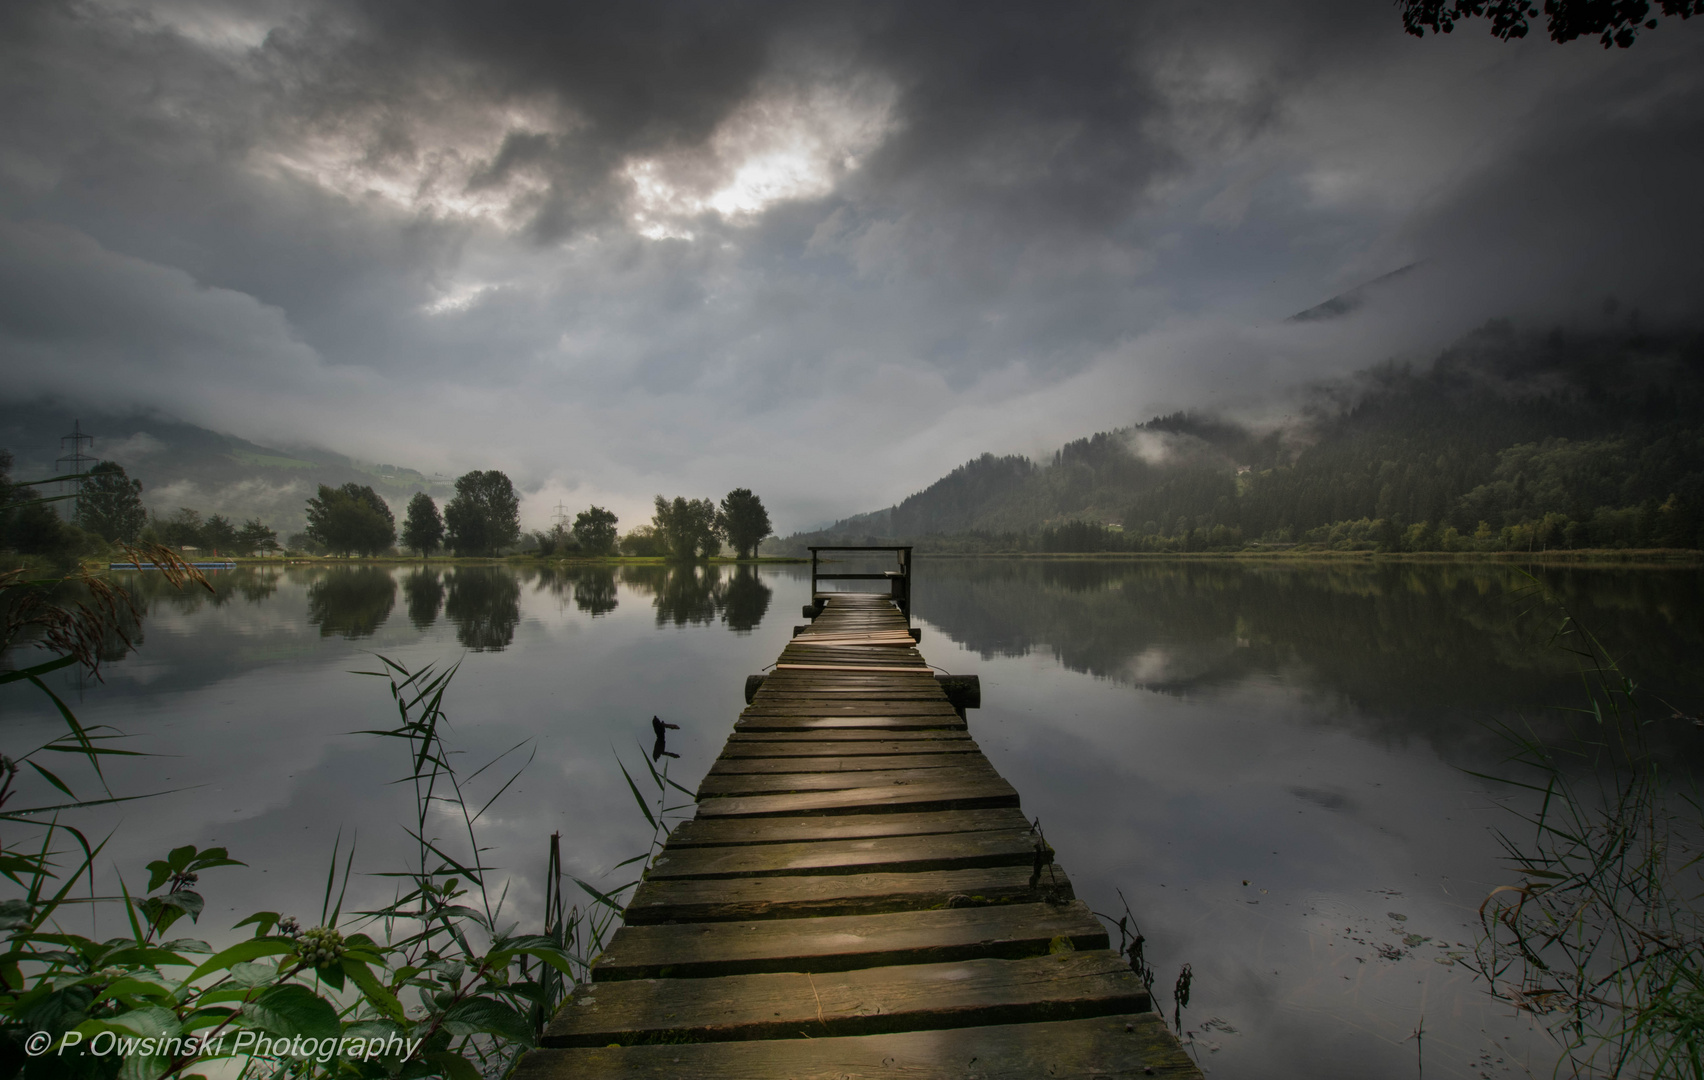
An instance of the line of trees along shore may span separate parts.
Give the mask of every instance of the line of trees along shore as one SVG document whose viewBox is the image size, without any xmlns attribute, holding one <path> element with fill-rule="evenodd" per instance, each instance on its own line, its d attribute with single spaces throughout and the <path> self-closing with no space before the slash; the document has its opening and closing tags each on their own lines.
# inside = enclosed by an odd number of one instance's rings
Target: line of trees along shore
<svg viewBox="0 0 1704 1080">
<path fill-rule="evenodd" d="M 141 501 L 142 485 L 115 462 L 101 461 L 82 476 L 69 521 L 54 506 L 66 497 L 41 496 L 38 483 L 12 481 L 10 453 L 0 449 L 0 550 L 53 557 L 86 557 L 110 551 L 110 545 L 142 542 L 162 544 L 188 553 L 228 556 L 291 551 L 372 558 L 401 548 L 428 558 L 443 551 L 478 558 L 525 551 L 544 557 L 604 557 L 618 555 L 692 560 L 717 556 L 725 543 L 746 559 L 771 532 L 771 522 L 760 498 L 746 488 L 735 489 L 721 500 L 656 497 L 654 519 L 621 536 L 617 514 L 596 504 L 545 531 L 521 532 L 520 499 L 510 479 L 500 470 L 473 470 L 455 480 L 455 493 L 442 508 L 425 492 L 414 493 L 399 524 L 389 504 L 371 486 L 350 482 L 337 487 L 322 484 L 305 505 L 306 528 L 280 544 L 277 532 L 256 518 L 237 523 L 218 513 L 207 516 L 185 506 L 167 514 L 151 513 Z"/>
<path fill-rule="evenodd" d="M 187 551 L 244 554 L 278 550 L 277 533 L 255 517 L 239 523 L 217 513 L 205 518 L 196 510 L 184 507 L 167 514 L 150 513 L 141 501 L 142 483 L 129 477 L 119 463 L 102 460 L 90 468 L 79 484 L 68 521 L 54 506 L 65 497 L 45 497 L 35 490 L 40 484 L 14 483 L 10 476 L 11 454 L 0 450 L 0 547 L 24 554 L 50 556 L 82 556 L 95 553 L 115 544 L 157 543 Z"/>
<path fill-rule="evenodd" d="M 309 503 L 306 538 L 329 552 L 342 555 L 377 555 L 398 544 L 427 558 L 444 549 L 463 556 L 492 556 L 519 548 L 546 557 L 625 555 L 690 560 L 718 556 L 725 541 L 742 558 L 750 558 L 773 528 L 760 498 L 746 488 L 735 489 L 721 500 L 655 497 L 654 519 L 623 536 L 618 531 L 619 518 L 612 511 L 594 505 L 576 515 L 571 526 L 564 519 L 548 530 L 521 534 L 518 495 L 507 476 L 499 470 L 471 471 L 456 480 L 456 495 L 440 510 L 428 493 L 416 493 L 409 502 L 399 534 L 392 512 L 372 488 L 351 483 L 335 489 L 324 485 Z"/>
<path fill-rule="evenodd" d="M 760 498 L 745 487 L 732 490 L 719 504 L 707 498 L 693 499 L 678 496 L 670 500 L 661 495 L 655 496 L 653 518 L 649 524 L 638 527 L 619 540 L 623 554 L 685 560 L 715 557 L 721 553 L 724 542 L 731 546 L 738 558 L 751 558 L 763 540 L 771 535 L 772 524 Z"/>
</svg>

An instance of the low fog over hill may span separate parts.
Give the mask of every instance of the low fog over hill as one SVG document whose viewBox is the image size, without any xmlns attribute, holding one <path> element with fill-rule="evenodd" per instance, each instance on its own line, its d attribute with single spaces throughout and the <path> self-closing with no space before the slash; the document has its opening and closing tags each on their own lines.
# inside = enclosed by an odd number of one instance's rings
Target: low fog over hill
<svg viewBox="0 0 1704 1080">
<path fill-rule="evenodd" d="M 14 454 L 13 476 L 24 480 L 56 475 L 55 461 L 70 448 L 61 449 L 61 439 L 77 425 L 95 439 L 83 452 L 94 459 L 116 461 L 143 484 L 142 499 L 151 512 L 165 517 L 183 506 L 235 520 L 258 517 L 284 537 L 304 527 L 304 506 L 320 484 L 338 486 L 352 481 L 375 488 L 399 517 L 410 495 L 423 489 L 441 501 L 453 491 L 451 479 L 388 463 L 363 463 L 332 451 L 309 447 L 275 448 L 152 413 L 107 414 L 49 400 L 26 403 L 0 403 L 0 446 Z"/>
<path fill-rule="evenodd" d="M 896 505 L 772 543 L 776 551 L 798 550 L 810 542 L 909 540 L 927 548 L 1077 550 L 1183 550 L 1310 541 L 1338 546 L 1425 550 L 1465 547 L 1699 546 L 1704 518 L 1704 433 L 1698 420 L 1704 397 L 1704 340 L 1697 336 L 1647 335 L 1624 316 L 1599 333 L 1520 333 L 1504 322 L 1488 323 L 1419 369 L 1387 364 L 1311 391 L 1303 416 L 1283 425 L 1258 427 L 1199 413 L 1181 412 L 1070 442 L 1047 459 L 983 454 Z"/>
</svg>

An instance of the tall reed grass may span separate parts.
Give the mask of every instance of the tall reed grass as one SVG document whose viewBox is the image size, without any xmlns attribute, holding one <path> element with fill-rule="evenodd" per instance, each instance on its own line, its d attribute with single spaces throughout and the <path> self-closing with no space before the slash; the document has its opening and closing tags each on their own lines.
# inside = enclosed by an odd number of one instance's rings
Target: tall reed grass
<svg viewBox="0 0 1704 1080">
<path fill-rule="evenodd" d="M 1557 632 L 1557 643 L 1579 658 L 1585 704 L 1562 712 L 1562 731 L 1505 728 L 1512 749 L 1504 775 L 1476 774 L 1514 791 L 1520 825 L 1498 833 L 1514 882 L 1495 887 L 1478 909 L 1482 928 L 1471 965 L 1496 995 L 1539 1018 L 1561 1045 L 1559 1071 L 1616 1077 L 1682 1077 L 1704 1080 L 1704 808 L 1684 764 L 1664 749 L 1679 726 L 1690 736 L 1693 719 L 1645 694 L 1597 639 L 1565 613 Z"/>
</svg>

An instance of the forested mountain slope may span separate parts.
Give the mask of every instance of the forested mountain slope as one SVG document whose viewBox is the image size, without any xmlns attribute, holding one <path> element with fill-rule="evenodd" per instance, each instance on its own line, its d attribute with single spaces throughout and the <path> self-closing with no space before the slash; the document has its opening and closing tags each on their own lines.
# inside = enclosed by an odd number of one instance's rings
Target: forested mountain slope
<svg viewBox="0 0 1704 1080">
<path fill-rule="evenodd" d="M 1704 546 L 1704 339 L 1636 332 L 1527 335 L 1493 323 L 1448 349 L 1423 371 L 1384 366 L 1317 392 L 1303 422 L 1261 433 L 1226 420 L 1181 413 L 1069 443 L 1045 461 L 983 455 L 888 510 L 847 519 L 827 530 L 778 541 L 777 550 L 797 549 L 812 541 L 909 539 L 926 548 L 1053 550 L 1195 550 L 1304 542 L 1342 548 L 1422 550 Z"/>
</svg>

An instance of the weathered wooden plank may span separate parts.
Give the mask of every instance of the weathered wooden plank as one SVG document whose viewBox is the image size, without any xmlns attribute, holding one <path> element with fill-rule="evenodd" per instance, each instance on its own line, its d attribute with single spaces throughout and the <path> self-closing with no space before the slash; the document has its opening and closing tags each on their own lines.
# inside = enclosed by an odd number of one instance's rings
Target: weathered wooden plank
<svg viewBox="0 0 1704 1080">
<path fill-rule="evenodd" d="M 1149 1077 L 1201 1080 L 1202 1075 L 1156 1013 L 1146 1012 L 1085 1019 L 871 1035 L 812 1038 L 801 1037 L 673 1045 L 585 1048 L 543 1048 L 527 1052 L 512 1075 L 517 1080 L 601 1080 L 618 1076 L 630 1080 L 752 1080 L 757 1077 L 796 1080 L 894 1080 L 897 1076 L 924 1080 L 1142 1080 Z"/>
<path fill-rule="evenodd" d="M 889 732 L 853 728 L 841 730 L 827 730 L 816 732 L 735 732 L 729 736 L 728 747 L 751 744 L 769 745 L 780 743 L 814 744 L 821 743 L 876 743 L 899 742 L 942 743 L 964 743 L 973 741 L 965 729 L 931 728 Z M 860 752 L 848 748 L 846 752 Z"/>
<path fill-rule="evenodd" d="M 882 671 L 891 675 L 935 675 L 932 669 L 910 664 L 883 664 L 875 663 L 863 664 L 841 663 L 836 664 L 814 663 L 783 663 L 774 665 L 777 671 Z"/>
<path fill-rule="evenodd" d="M 1025 904 L 803 919 L 625 926 L 619 929 L 591 971 L 594 982 L 641 978 L 691 978 L 779 971 L 832 972 L 886 965 L 945 962 L 981 958 L 1016 958 L 1046 954 L 1067 941 L 1078 950 L 1108 948 L 1107 932 L 1080 900 L 1061 905 Z"/>
<path fill-rule="evenodd" d="M 832 686 L 849 686 L 863 684 L 879 687 L 900 688 L 926 688 L 930 683 L 919 676 L 923 673 L 908 668 L 900 673 L 877 671 L 818 670 L 803 668 L 790 668 L 770 671 L 766 678 L 765 686 L 811 685 Z"/>
<path fill-rule="evenodd" d="M 816 700 L 804 703 L 755 701 L 740 712 L 740 717 L 791 716 L 862 716 L 866 715 L 889 716 L 903 715 L 932 716 L 954 713 L 953 707 L 944 697 L 939 699 L 905 700 Z"/>
<path fill-rule="evenodd" d="M 785 664 L 816 665 L 864 665 L 880 668 L 924 664 L 921 655 L 915 648 L 878 647 L 874 646 L 860 647 L 800 644 L 796 643 L 783 648 L 780 661 Z M 801 670 L 814 670 L 813 666 Z M 785 670 L 796 670 L 790 667 Z"/>
<path fill-rule="evenodd" d="M 804 648 L 913 648 L 915 644 L 907 632 L 875 632 L 835 634 L 807 634 L 792 638 L 792 644 Z"/>
<path fill-rule="evenodd" d="M 740 711 L 740 720 L 773 715 L 944 715 L 953 713 L 953 704 L 944 700 L 931 700 L 924 698 L 910 702 L 872 702 L 855 700 L 816 700 L 812 702 L 752 702 Z"/>
<path fill-rule="evenodd" d="M 949 762 L 960 755 L 980 755 L 980 749 L 971 739 L 899 742 L 886 740 L 835 742 L 820 740 L 792 742 L 751 742 L 727 745 L 712 767 L 712 772 L 787 771 L 786 761 L 832 757 L 843 763 L 842 767 L 851 768 L 854 762 L 866 762 L 870 768 L 883 767 L 882 762 L 898 759 L 916 759 L 914 764 L 906 767 L 926 767 L 922 762 L 937 760 Z"/>
<path fill-rule="evenodd" d="M 805 642 L 816 641 L 844 648 L 880 648 L 890 643 L 900 645 L 906 648 L 915 648 L 917 643 L 897 619 L 894 625 L 843 626 L 830 628 L 813 625 L 808 631 L 790 638 L 786 644 L 790 646 Z"/>
<path fill-rule="evenodd" d="M 839 973 L 828 979 L 792 972 L 705 979 L 636 980 L 583 985 L 546 1029 L 541 1045 L 555 1047 L 636 1045 L 667 1038 L 673 1042 L 797 1038 L 801 1031 L 814 1038 L 1027 1022 L 1054 1021 L 1148 1011 L 1151 1000 L 1136 974 L 1113 951 L 1093 950 L 1011 960 L 979 959 L 954 963 L 885 967 Z"/>
<path fill-rule="evenodd" d="M 795 1038 L 594 1048 L 542 1048 L 526 1053 L 513 1074 L 517 1080 L 598 1080 L 609 1076 L 636 1080 L 749 1080 L 759 1077 L 785 1077 L 791 1080 L 891 1080 L 898 1075 L 926 1080 L 1033 1080 L 1037 1077 L 1118 1080 L 1154 1077 L 1200 1080 L 1202 1075 L 1157 1014 L 1149 1012 L 1046 1023 L 1003 1025 L 859 1036 Z"/>
<path fill-rule="evenodd" d="M 667 841 L 670 851 L 689 846 L 711 846 L 761 844 L 814 840 L 828 841 L 866 837 L 896 837 L 1029 828 L 1030 823 L 1017 808 L 998 808 L 934 811 L 794 817 L 695 819 L 677 824 Z"/>
<path fill-rule="evenodd" d="M 774 875 L 828 874 L 885 871 L 905 871 L 1033 864 L 1037 838 L 1028 828 L 905 837 L 861 838 L 721 847 L 669 847 L 655 858 L 647 878 L 737 878 Z"/>
<path fill-rule="evenodd" d="M 927 700 L 945 700 L 945 691 L 933 679 L 928 683 L 912 679 L 908 687 L 886 687 L 855 682 L 840 684 L 814 684 L 772 688 L 767 681 L 758 691 L 753 702 L 766 697 L 775 700 L 841 701 L 846 702 L 884 700 L 906 701 Z"/>
<path fill-rule="evenodd" d="M 1074 899 L 1074 892 L 1062 868 L 1055 863 L 1033 887 L 1031 866 L 1027 864 L 962 869 L 726 879 L 658 878 L 641 882 L 624 914 L 629 926 L 661 922 L 698 922 L 866 914 L 1002 903 L 1029 903 Z"/>
<path fill-rule="evenodd" d="M 1018 793 L 1004 779 L 994 776 L 980 780 L 957 783 L 937 783 L 921 782 L 830 791 L 775 795 L 748 795 L 713 798 L 700 803 L 697 813 L 698 818 L 770 816 L 872 812 L 886 810 L 962 809 L 1019 805 Z"/>
<path fill-rule="evenodd" d="M 702 781 L 696 793 L 699 800 L 732 796 L 840 790 L 851 788 L 921 783 L 959 783 L 998 775 L 990 764 L 978 754 L 942 768 L 928 769 L 895 768 L 871 770 L 839 770 L 824 772 L 790 772 L 711 774 Z"/>
<path fill-rule="evenodd" d="M 967 730 L 967 724 L 954 714 L 943 715 L 805 717 L 759 716 L 737 721 L 735 731 L 740 732 L 759 732 L 816 731 L 848 729 L 867 729 L 881 732 L 926 729 Z"/>
<path fill-rule="evenodd" d="M 955 752 L 942 752 L 943 748 L 917 743 L 884 743 L 869 752 L 845 753 L 831 743 L 804 747 L 787 744 L 774 744 L 758 753 L 724 754 L 710 767 L 709 775 L 804 772 L 827 773 L 889 769 L 923 769 L 949 767 L 965 764 L 968 759 L 987 761 L 973 744 L 951 747 Z M 827 753 L 834 756 L 812 756 Z"/>
<path fill-rule="evenodd" d="M 771 674 L 757 693 L 759 697 L 767 690 L 780 696 L 780 692 L 851 701 L 867 699 L 873 695 L 892 696 L 897 700 L 930 699 L 935 692 L 945 696 L 936 680 L 907 679 L 904 685 L 895 686 L 861 678 L 812 680 L 798 680 L 773 686 L 768 681 L 779 677 Z"/>
</svg>

